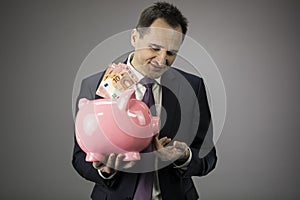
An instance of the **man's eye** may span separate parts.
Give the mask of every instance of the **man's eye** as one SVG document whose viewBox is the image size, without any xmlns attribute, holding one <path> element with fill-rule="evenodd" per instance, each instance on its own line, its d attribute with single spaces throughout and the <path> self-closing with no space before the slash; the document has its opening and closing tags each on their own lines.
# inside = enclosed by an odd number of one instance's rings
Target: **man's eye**
<svg viewBox="0 0 300 200">
<path fill-rule="evenodd" d="M 161 48 L 152 47 L 150 48 L 154 51 L 159 51 L 160 49 Z"/>
<path fill-rule="evenodd" d="M 167 51 L 167 55 L 172 56 L 177 54 L 175 52 Z"/>
</svg>

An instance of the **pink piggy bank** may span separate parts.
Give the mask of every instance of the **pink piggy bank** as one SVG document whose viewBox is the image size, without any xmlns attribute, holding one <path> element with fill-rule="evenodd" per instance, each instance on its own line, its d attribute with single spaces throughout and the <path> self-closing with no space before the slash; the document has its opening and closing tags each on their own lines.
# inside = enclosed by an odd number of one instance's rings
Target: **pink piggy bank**
<svg viewBox="0 0 300 200">
<path fill-rule="evenodd" d="M 134 98 L 134 90 L 129 89 L 122 93 L 118 99 L 106 99 L 88 100 L 84 98 L 79 100 L 78 108 L 79 107 L 75 122 L 75 133 L 77 142 L 83 151 L 86 152 L 86 161 L 92 162 L 95 161 L 101 161 L 104 155 L 111 153 L 123 153 L 125 156 L 124 161 L 139 160 L 140 156 L 139 152 L 146 148 L 150 143 L 159 130 L 159 117 L 152 116 L 147 105 L 143 102 Z"/>
</svg>

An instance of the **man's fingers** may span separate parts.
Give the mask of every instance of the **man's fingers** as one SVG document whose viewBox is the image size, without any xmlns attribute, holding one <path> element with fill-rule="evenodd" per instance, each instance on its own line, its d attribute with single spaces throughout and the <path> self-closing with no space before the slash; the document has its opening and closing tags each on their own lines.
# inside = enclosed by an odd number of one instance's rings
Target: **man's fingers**
<svg viewBox="0 0 300 200">
<path fill-rule="evenodd" d="M 163 146 L 164 146 L 170 142 L 171 140 L 171 139 L 167 137 L 162 137 L 164 138 L 159 139 L 159 143 Z"/>
<path fill-rule="evenodd" d="M 126 169 L 131 167 L 135 165 L 136 162 L 134 161 L 124 161 L 122 160 L 126 157 L 125 156 L 124 154 L 119 154 L 111 153 L 106 157 L 105 162 L 99 162 L 101 161 L 95 162 L 93 162 L 93 167 L 97 169 L 100 169 L 101 172 L 111 173 L 116 171 L 117 170 Z"/>
<path fill-rule="evenodd" d="M 98 161 L 94 162 L 92 164 L 94 168 L 100 170 L 102 172 L 111 173 L 112 171 L 113 170 L 109 167 L 105 166 L 102 162 Z"/>
<path fill-rule="evenodd" d="M 125 163 L 123 167 L 123 169 L 128 169 L 132 167 L 136 164 L 136 161 L 125 161 L 127 162 L 123 162 Z"/>
<path fill-rule="evenodd" d="M 124 154 L 119 154 L 116 159 L 115 169 L 119 170 L 123 169 L 127 169 L 133 167 L 136 163 L 136 161 L 124 161 L 122 160 L 126 157 L 125 156 Z"/>
<path fill-rule="evenodd" d="M 188 148 L 188 147 L 185 142 L 174 141 L 173 145 L 164 147 L 163 145 L 164 145 L 170 142 L 172 140 L 169 138 L 165 137 L 158 140 L 158 138 L 155 138 L 155 146 L 158 147 L 156 152 L 154 153 L 163 161 L 167 161 L 176 160 L 184 155 L 185 155 L 185 153 Z"/>
<path fill-rule="evenodd" d="M 155 149 L 159 149 L 163 148 L 163 146 L 160 142 L 157 136 L 156 138 L 155 136 L 154 141 Z"/>
<path fill-rule="evenodd" d="M 120 169 L 122 166 L 124 161 L 123 160 L 125 156 L 126 155 L 120 154 L 118 154 L 115 160 L 115 169 Z"/>
<path fill-rule="evenodd" d="M 185 144 L 187 143 L 176 141 L 174 141 L 173 146 L 177 149 L 179 149 L 183 151 L 187 151 L 185 150 L 189 147 Z"/>
<path fill-rule="evenodd" d="M 102 166 L 100 169 L 101 172 L 105 172 L 109 174 L 112 172 L 113 172 L 115 171 L 111 168 L 106 166 Z"/>
<path fill-rule="evenodd" d="M 184 144 L 176 144 L 178 145 L 173 144 L 173 146 L 168 146 L 158 150 L 154 153 L 163 161 L 172 161 L 176 160 L 182 156 L 182 154 L 183 156 L 186 148 L 187 150 L 187 147 L 184 142 Z M 175 146 L 179 147 L 181 148 L 176 148 Z"/>
<path fill-rule="evenodd" d="M 171 141 L 171 139 L 167 137 L 165 137 L 158 139 L 158 137 L 155 137 L 154 140 L 154 149 L 160 150 L 158 149 L 165 148 L 163 147 Z"/>
<path fill-rule="evenodd" d="M 116 154 L 112 153 L 107 157 L 106 157 L 107 159 L 105 163 L 104 161 L 105 165 L 104 163 L 100 168 L 101 173 L 102 172 L 105 172 L 111 174 L 109 173 L 115 172 L 115 171 L 114 167 L 115 169 Z"/>
<path fill-rule="evenodd" d="M 163 161 L 168 161 L 173 159 L 174 155 L 175 152 L 173 147 L 171 146 L 169 146 L 158 150 L 156 153 L 159 158 Z"/>
<path fill-rule="evenodd" d="M 116 154 L 112 153 L 111 153 L 108 158 L 106 163 L 106 167 L 107 166 L 111 168 L 114 168 L 115 166 Z"/>
<path fill-rule="evenodd" d="M 92 164 L 95 169 L 100 169 L 100 167 L 104 164 L 102 162 L 98 161 L 94 162 Z"/>
</svg>

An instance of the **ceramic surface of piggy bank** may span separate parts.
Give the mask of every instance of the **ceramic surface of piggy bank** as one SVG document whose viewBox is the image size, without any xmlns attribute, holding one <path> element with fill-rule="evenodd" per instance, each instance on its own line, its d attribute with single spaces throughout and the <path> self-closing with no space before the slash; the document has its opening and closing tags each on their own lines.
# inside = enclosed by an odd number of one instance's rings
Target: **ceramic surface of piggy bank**
<svg viewBox="0 0 300 200">
<path fill-rule="evenodd" d="M 128 89 L 117 99 L 100 99 L 94 100 L 80 99 L 78 105 L 79 109 L 75 121 L 75 133 L 77 142 L 83 151 L 86 152 L 86 161 L 101 161 L 104 155 L 112 153 L 123 153 L 125 156 L 124 161 L 139 160 L 140 156 L 139 152 L 146 148 L 152 140 L 153 136 L 157 134 L 159 130 L 158 126 L 159 122 L 159 117 L 152 116 L 147 105 L 143 102 L 134 98 L 134 90 Z"/>
</svg>

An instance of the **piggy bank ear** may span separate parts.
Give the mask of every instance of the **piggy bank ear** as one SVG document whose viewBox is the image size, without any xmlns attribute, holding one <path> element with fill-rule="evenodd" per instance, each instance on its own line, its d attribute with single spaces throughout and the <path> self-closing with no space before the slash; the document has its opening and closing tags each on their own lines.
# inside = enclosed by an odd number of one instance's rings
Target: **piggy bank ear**
<svg viewBox="0 0 300 200">
<path fill-rule="evenodd" d="M 79 100 L 78 106 L 79 110 L 81 108 L 89 102 L 89 100 L 85 98 L 83 98 Z"/>
<path fill-rule="evenodd" d="M 128 107 L 128 103 L 130 99 L 135 98 L 135 90 L 131 89 L 128 89 L 124 91 L 117 100 L 117 105 L 120 110 L 125 111 Z"/>
</svg>

